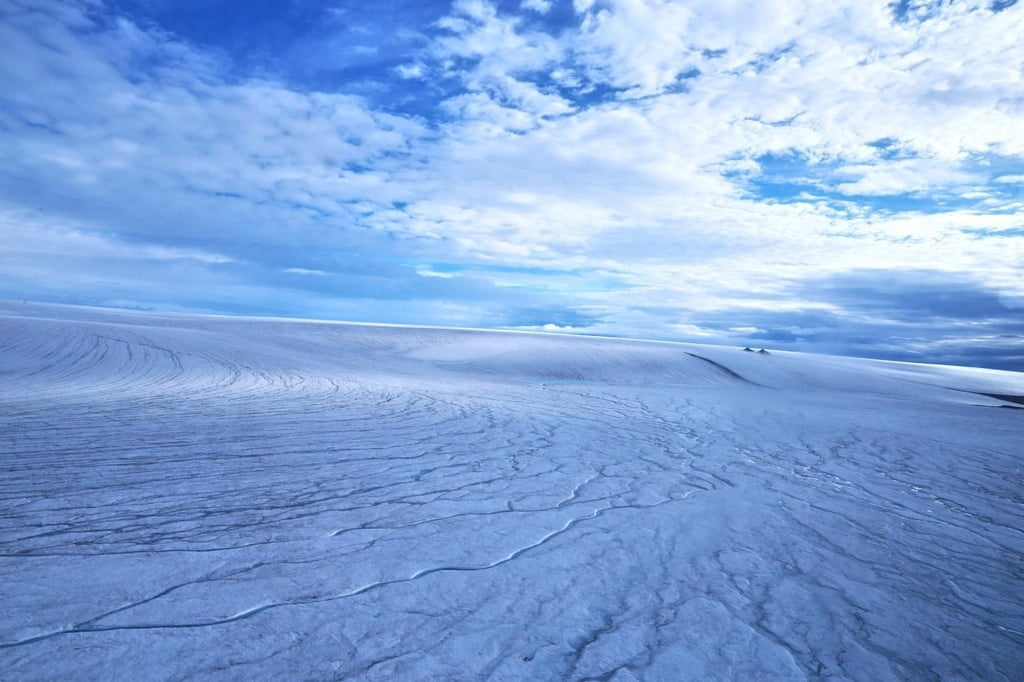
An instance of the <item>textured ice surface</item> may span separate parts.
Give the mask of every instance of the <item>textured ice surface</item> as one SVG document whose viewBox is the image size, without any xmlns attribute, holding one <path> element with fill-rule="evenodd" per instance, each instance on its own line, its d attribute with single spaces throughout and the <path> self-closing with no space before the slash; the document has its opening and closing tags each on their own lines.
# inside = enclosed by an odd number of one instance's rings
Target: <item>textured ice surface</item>
<svg viewBox="0 0 1024 682">
<path fill-rule="evenodd" d="M 5 679 L 366 679 L 371 680 L 1023 679 L 1024 666 L 1024 411 L 980 394 L 1023 395 L 1021 374 L 695 346 L 533 335 L 162 315 L 6 303 L 0 311 L 0 665 Z"/>
</svg>

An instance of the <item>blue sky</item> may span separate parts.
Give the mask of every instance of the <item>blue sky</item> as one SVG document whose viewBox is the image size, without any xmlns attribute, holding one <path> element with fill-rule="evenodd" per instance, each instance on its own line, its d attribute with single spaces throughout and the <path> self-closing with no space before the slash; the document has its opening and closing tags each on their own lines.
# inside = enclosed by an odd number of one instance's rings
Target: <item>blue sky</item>
<svg viewBox="0 0 1024 682">
<path fill-rule="evenodd" d="M 972 0 L 689 2 L 658 0 L 394 0 L 371 3 L 333 0 L 5 0 L 0 3 L 0 236 L 0 297 L 183 311 L 281 315 L 385 322 L 517 328 L 674 339 L 1024 369 L 1024 33 L 1024 4 Z"/>
</svg>

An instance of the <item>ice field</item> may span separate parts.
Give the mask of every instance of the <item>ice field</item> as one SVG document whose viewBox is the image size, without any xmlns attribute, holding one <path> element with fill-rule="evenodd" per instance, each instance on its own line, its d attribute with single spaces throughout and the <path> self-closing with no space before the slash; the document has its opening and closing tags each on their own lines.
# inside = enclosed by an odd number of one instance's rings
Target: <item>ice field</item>
<svg viewBox="0 0 1024 682">
<path fill-rule="evenodd" d="M 8 302 L 0 305 L 0 664 L 3 679 L 711 680 L 1024 680 L 1024 409 L 1005 397 L 1024 396 L 1024 374 L 704 346 L 529 334 L 138 313 Z"/>
</svg>

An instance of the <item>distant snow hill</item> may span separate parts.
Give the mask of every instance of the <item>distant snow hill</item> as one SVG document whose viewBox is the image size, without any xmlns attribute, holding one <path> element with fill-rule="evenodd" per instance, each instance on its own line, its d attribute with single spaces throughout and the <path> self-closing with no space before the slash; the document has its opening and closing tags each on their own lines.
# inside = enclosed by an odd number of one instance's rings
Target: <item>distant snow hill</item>
<svg viewBox="0 0 1024 682">
<path fill-rule="evenodd" d="M 694 345 L 517 333 L 160 314 L 5 302 L 0 308 L 0 664 L 5 679 L 697 680 L 912 679 L 1019 680 L 1024 669 L 1024 591 L 1024 374 Z"/>
</svg>

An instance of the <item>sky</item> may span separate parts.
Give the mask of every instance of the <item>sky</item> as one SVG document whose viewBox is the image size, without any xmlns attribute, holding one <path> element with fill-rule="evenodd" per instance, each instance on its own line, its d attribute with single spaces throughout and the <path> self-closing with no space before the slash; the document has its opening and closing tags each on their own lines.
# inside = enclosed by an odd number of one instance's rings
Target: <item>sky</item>
<svg viewBox="0 0 1024 682">
<path fill-rule="evenodd" d="M 1011 0 L 757 0 L 378 0 L 0 0 L 0 297 L 144 309 L 536 330 L 680 340 L 1024 370 L 1024 4 Z"/>
</svg>

